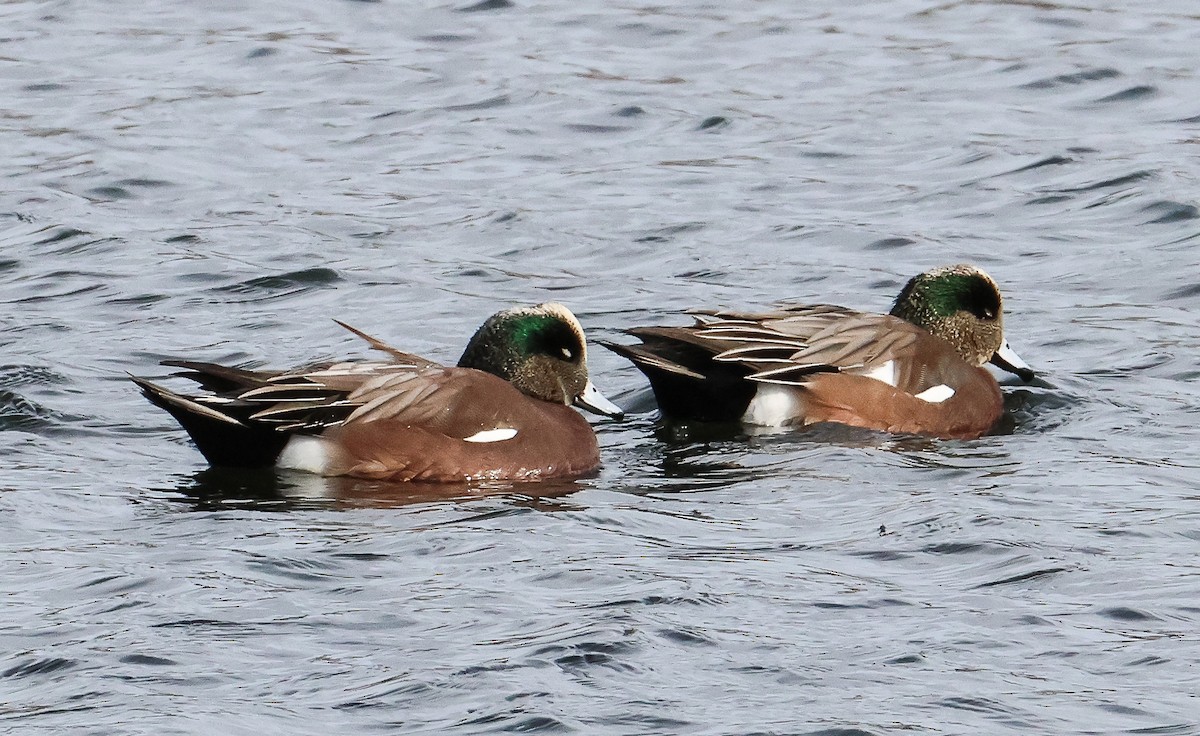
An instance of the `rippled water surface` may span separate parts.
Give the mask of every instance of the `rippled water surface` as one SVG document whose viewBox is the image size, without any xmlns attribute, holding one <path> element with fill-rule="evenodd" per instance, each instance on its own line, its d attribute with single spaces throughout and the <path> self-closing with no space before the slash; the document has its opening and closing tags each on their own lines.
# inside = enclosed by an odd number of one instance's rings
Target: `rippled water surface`
<svg viewBox="0 0 1200 736">
<path fill-rule="evenodd" d="M 1197 490 L 1200 355 L 1200 13 L 1193 0 L 1048 2 L 923 0 L 719 3 L 531 2 L 86 3 L 9 0 L 0 4 L 0 635 L 0 731 L 24 734 L 586 733 L 591 734 L 1200 734 L 1200 494 Z M 933 265 L 966 261 L 984 266 L 1005 288 L 1009 341 L 1045 377 L 1045 385 L 1007 385 L 1009 418 L 996 434 L 966 443 L 834 430 L 743 436 L 660 426 L 640 373 L 599 347 L 590 356 L 596 384 L 632 411 L 625 423 L 596 422 L 605 464 L 597 477 L 533 488 L 429 489 L 209 470 L 171 419 L 140 398 L 125 373 L 163 374 L 156 362 L 173 356 L 277 366 L 366 353 L 335 316 L 412 351 L 451 362 L 482 318 L 504 305 L 557 299 L 574 308 L 592 337 L 617 337 L 620 327 L 674 320 L 690 306 L 759 307 L 790 297 L 884 311 L 907 277 Z"/>
</svg>

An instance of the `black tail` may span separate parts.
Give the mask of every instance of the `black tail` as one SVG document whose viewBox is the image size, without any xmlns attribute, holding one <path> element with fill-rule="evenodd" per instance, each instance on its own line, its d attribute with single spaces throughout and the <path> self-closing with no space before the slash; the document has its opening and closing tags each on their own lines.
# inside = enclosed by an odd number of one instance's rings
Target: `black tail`
<svg viewBox="0 0 1200 736">
<path fill-rule="evenodd" d="M 742 364 L 713 361 L 713 350 L 684 339 L 676 339 L 675 331 L 683 332 L 685 328 L 636 328 L 627 332 L 644 341 L 639 345 L 624 345 L 600 340 L 601 345 L 630 360 L 648 379 L 664 416 L 676 419 L 712 422 L 736 422 L 743 416 L 758 387 L 744 378 L 752 372 Z"/>
<path fill-rule="evenodd" d="M 143 379 L 131 376 L 131 380 L 138 385 L 147 399 L 172 415 L 186 431 L 209 463 L 214 466 L 242 467 L 249 468 L 273 466 L 289 438 L 287 433 L 247 422 L 249 415 L 258 408 L 243 402 L 233 400 L 214 406 L 177 394 Z"/>
</svg>

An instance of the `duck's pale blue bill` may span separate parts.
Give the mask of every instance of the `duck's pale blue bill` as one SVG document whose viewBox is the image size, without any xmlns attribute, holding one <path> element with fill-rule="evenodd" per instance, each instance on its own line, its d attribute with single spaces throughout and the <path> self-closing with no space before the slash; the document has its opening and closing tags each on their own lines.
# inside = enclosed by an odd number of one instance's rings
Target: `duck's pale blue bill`
<svg viewBox="0 0 1200 736">
<path fill-rule="evenodd" d="M 575 398 L 573 403 L 577 406 L 597 414 L 609 416 L 615 419 L 623 418 L 623 411 L 602 395 L 590 380 L 589 380 L 581 394 Z"/>
<path fill-rule="evenodd" d="M 1035 373 L 1008 344 L 1006 339 L 998 350 L 989 361 L 1003 370 L 1015 374 L 1027 383 L 1035 379 Z"/>
</svg>

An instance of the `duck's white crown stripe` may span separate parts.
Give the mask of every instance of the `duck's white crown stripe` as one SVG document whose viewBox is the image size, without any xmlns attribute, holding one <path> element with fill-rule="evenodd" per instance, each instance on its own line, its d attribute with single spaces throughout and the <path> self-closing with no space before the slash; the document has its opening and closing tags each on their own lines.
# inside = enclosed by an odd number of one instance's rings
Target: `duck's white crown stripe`
<svg viewBox="0 0 1200 736">
<path fill-rule="evenodd" d="M 463 439 L 467 442 L 484 443 L 496 442 L 508 440 L 516 436 L 519 431 L 515 428 L 493 428 L 495 429 L 483 430 Z"/>
</svg>

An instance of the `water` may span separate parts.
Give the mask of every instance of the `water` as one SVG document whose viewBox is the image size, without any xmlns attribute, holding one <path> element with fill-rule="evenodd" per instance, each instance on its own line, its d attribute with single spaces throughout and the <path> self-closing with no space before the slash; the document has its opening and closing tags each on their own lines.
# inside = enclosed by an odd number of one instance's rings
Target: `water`
<svg viewBox="0 0 1200 736">
<path fill-rule="evenodd" d="M 61 2 L 0 4 L 0 326 L 0 689 L 0 730 L 23 734 L 248 734 L 566 732 L 597 734 L 1200 733 L 1197 474 L 1200 120 L 1200 22 L 1192 3 L 839 2 L 710 4 L 320 2 L 303 4 Z M 614 337 L 620 327 L 675 319 L 687 307 L 758 307 L 789 297 L 883 310 L 909 275 L 960 260 L 984 266 L 1005 288 L 1010 341 L 1049 385 L 1008 387 L 1009 423 L 978 442 L 942 442 L 833 429 L 742 437 L 658 427 L 641 374 L 599 347 L 590 356 L 596 384 L 633 411 L 626 423 L 597 423 L 605 465 L 597 477 L 537 487 L 429 490 L 208 470 L 177 427 L 124 380 L 173 356 L 280 366 L 364 352 L 334 316 L 415 352 L 452 361 L 482 318 L 503 306 L 555 298 L 571 305 L 593 337 Z"/>
</svg>

